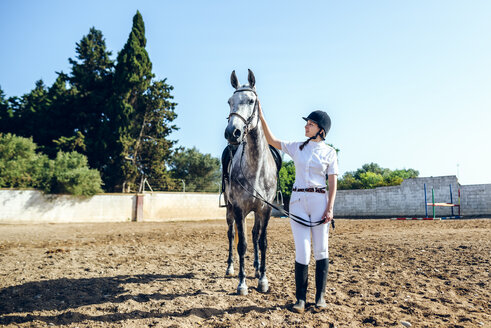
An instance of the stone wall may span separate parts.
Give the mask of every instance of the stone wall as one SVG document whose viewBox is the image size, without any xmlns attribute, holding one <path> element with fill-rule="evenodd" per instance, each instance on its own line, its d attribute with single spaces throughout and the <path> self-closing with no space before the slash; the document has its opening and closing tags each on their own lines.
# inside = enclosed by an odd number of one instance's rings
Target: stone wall
<svg viewBox="0 0 491 328">
<path fill-rule="evenodd" d="M 133 194 L 102 194 L 87 198 L 64 195 L 46 195 L 34 190 L 16 190 L 0 189 L 0 223 L 39 222 L 122 222 L 136 219 L 138 212 L 140 221 L 204 220 L 225 218 L 225 209 L 218 207 L 219 194 L 199 193 L 145 193 L 143 197 L 143 209 L 136 210 L 137 196 Z M 466 217 L 491 217 L 491 184 L 460 186 L 455 176 L 442 176 L 410 179 L 406 180 L 399 186 L 362 190 L 338 191 L 334 211 L 335 217 L 358 218 L 393 217 L 422 217 L 426 216 L 424 185 L 426 184 L 427 202 L 432 202 L 432 187 L 435 193 L 435 203 L 450 203 L 450 184 L 452 188 L 452 203 L 458 203 L 458 192 L 460 187 L 462 215 Z M 437 207 L 435 215 L 439 217 L 451 215 L 451 207 Z M 428 205 L 428 217 L 433 215 L 433 208 Z M 454 207 L 454 215 L 458 215 L 458 208 Z"/>
<path fill-rule="evenodd" d="M 46 195 L 41 192 L 34 190 L 14 190 L 0 189 L 0 223 L 45 222 L 119 222 L 132 220 L 135 216 L 135 203 L 136 199 L 135 195 L 129 194 L 104 194 L 98 195 L 88 198 L 65 195 Z"/>
<path fill-rule="evenodd" d="M 461 191 L 461 203 L 463 215 L 468 216 L 483 216 L 491 217 L 491 184 L 480 184 L 478 185 L 463 185 Z"/>
<path fill-rule="evenodd" d="M 417 178 L 404 180 L 400 186 L 382 187 L 374 189 L 350 190 L 342 190 L 338 191 L 335 205 L 335 216 L 350 217 L 423 217 L 426 215 L 425 208 L 425 194 L 424 187 L 426 183 L 426 203 L 432 203 L 432 187 L 434 191 L 436 203 L 451 203 L 450 190 L 450 184 L 452 191 L 452 200 L 454 204 L 458 204 L 458 189 L 461 188 L 455 176 L 442 176 L 440 177 L 433 177 Z M 446 216 L 450 216 L 452 213 L 451 207 L 435 207 L 435 215 L 439 217 Z M 427 206 L 428 216 L 433 216 L 433 207 Z M 473 208 L 467 215 L 477 215 L 477 213 Z M 458 215 L 458 207 L 453 207 L 454 215 Z M 481 185 L 488 190 L 491 190 L 491 185 Z M 478 214 L 490 215 L 491 211 L 486 211 Z M 476 195 L 474 199 L 477 200 L 480 196 Z M 462 208 L 467 208 L 463 204 Z"/>
</svg>

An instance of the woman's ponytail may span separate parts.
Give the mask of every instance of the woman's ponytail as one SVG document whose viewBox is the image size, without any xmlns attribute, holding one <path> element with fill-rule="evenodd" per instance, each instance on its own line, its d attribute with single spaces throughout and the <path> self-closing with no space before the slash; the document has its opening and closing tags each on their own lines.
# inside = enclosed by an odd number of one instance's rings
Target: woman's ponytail
<svg viewBox="0 0 491 328">
<path fill-rule="evenodd" d="M 325 140 L 325 132 L 321 134 L 321 132 L 325 131 L 324 129 L 320 129 L 315 136 L 308 138 L 304 143 L 299 146 L 300 150 L 304 150 L 302 149 L 307 145 L 310 140 L 314 140 L 320 135 L 323 140 Z"/>
</svg>

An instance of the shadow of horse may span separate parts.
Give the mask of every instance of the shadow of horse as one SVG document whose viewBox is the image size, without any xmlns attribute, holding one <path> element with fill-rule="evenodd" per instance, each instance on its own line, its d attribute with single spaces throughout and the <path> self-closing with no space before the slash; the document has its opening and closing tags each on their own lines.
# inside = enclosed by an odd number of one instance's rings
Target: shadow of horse
<svg viewBox="0 0 491 328">
<path fill-rule="evenodd" d="M 161 300 L 166 301 L 181 297 L 189 297 L 199 295 L 201 291 L 178 294 L 162 294 L 158 293 L 148 294 L 128 295 L 128 289 L 124 288 L 124 284 L 143 284 L 155 281 L 165 282 L 182 279 L 194 279 L 194 274 L 190 273 L 182 275 L 161 275 L 157 274 L 125 275 L 110 277 L 71 279 L 64 278 L 44 281 L 30 282 L 22 285 L 12 286 L 0 290 L 0 325 L 32 323 L 41 321 L 50 324 L 65 325 L 87 321 L 113 322 L 131 319 L 150 318 L 187 317 L 193 315 L 204 319 L 214 316 L 222 316 L 228 313 L 247 313 L 253 311 L 263 313 L 279 307 L 263 308 L 255 306 L 233 307 L 226 309 L 204 308 L 194 308 L 179 312 L 161 312 L 159 308 L 148 311 L 135 310 L 130 312 L 119 312 L 117 306 L 104 310 L 110 313 L 98 315 L 90 315 L 73 310 L 79 307 L 106 303 L 119 304 L 131 299 L 131 300 L 142 303 L 152 300 Z M 65 311 L 61 314 L 47 315 L 36 315 L 31 312 L 54 311 Z"/>
<path fill-rule="evenodd" d="M 146 302 L 151 299 L 162 300 L 170 300 L 177 297 L 194 295 L 170 294 L 166 295 L 158 294 L 148 294 L 130 295 L 123 285 L 136 283 L 141 284 L 149 283 L 153 281 L 160 281 L 164 282 L 179 279 L 191 279 L 195 277 L 193 273 L 181 275 L 165 275 L 153 274 L 131 275 L 122 275 L 111 277 L 72 279 L 64 278 L 51 280 L 31 282 L 20 285 L 8 287 L 0 290 L 0 324 L 18 323 L 31 321 L 33 316 L 5 316 L 5 315 L 23 312 L 45 311 L 56 310 L 61 311 L 82 306 L 106 303 L 122 303 L 130 299 L 140 302 Z"/>
<path fill-rule="evenodd" d="M 8 316 L 0 319 L 0 324 L 18 324 L 30 322 L 36 322 L 41 321 L 47 324 L 54 323 L 52 324 L 65 325 L 89 321 L 95 321 L 104 323 L 108 323 L 129 320 L 151 318 L 149 319 L 170 318 L 183 318 L 191 316 L 196 316 L 205 319 L 212 317 L 220 318 L 226 314 L 245 314 L 250 312 L 265 313 L 274 310 L 278 308 L 286 310 L 286 306 L 280 307 L 276 306 L 272 307 L 244 306 L 245 307 L 234 307 L 226 309 L 218 309 L 206 307 L 190 309 L 183 312 L 160 312 L 156 309 L 148 312 L 137 310 L 125 313 L 115 313 L 92 316 L 74 311 L 70 311 L 57 315 L 51 316 L 41 315 L 13 316 Z"/>
</svg>

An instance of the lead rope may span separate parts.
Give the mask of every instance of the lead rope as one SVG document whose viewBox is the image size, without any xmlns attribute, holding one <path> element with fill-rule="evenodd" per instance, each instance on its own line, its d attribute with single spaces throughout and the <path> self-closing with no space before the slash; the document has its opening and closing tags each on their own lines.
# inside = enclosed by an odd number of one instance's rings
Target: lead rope
<svg viewBox="0 0 491 328">
<path fill-rule="evenodd" d="M 269 206 L 275 209 L 284 215 L 288 217 L 294 221 L 304 226 L 309 227 L 314 227 L 323 224 L 324 222 L 323 220 L 312 222 L 311 220 L 307 220 L 301 217 L 291 213 L 290 212 L 276 206 L 265 199 L 254 187 L 251 183 L 245 180 L 257 195 L 257 196 L 248 190 L 237 178 L 230 176 L 235 182 L 239 184 L 243 190 L 253 197 L 265 203 Z M 239 168 L 241 173 L 245 178 L 242 168 L 242 161 L 245 150 L 246 141 L 241 142 L 242 147 L 241 158 L 240 157 Z M 333 229 L 335 229 L 334 219 L 331 220 Z M 229 149 L 230 153 L 231 153 L 230 147 Z"/>
</svg>

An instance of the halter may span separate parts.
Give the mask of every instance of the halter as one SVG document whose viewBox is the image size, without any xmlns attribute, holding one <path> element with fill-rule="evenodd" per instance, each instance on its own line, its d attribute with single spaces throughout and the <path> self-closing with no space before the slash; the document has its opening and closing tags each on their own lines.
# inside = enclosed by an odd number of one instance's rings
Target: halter
<svg viewBox="0 0 491 328">
<path fill-rule="evenodd" d="M 230 119 L 233 115 L 235 115 L 243 121 L 245 125 L 244 137 L 246 136 L 249 131 L 249 126 L 253 119 L 256 112 L 257 104 L 257 95 L 256 91 L 250 88 L 248 88 L 244 89 L 236 90 L 234 93 L 249 91 L 253 93 L 256 97 L 254 101 L 254 104 L 253 111 L 250 117 L 246 120 L 243 116 L 236 112 L 231 112 L 227 118 L 228 122 Z M 259 120 L 259 115 L 257 115 L 258 117 L 258 122 Z"/>
</svg>

